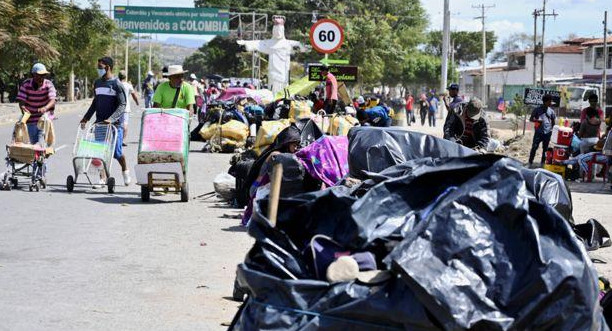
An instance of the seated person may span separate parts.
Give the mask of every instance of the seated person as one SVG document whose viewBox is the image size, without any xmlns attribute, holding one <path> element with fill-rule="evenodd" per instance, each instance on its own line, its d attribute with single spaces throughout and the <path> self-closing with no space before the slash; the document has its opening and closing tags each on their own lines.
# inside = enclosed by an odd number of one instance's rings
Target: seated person
<svg viewBox="0 0 612 331">
<path fill-rule="evenodd" d="M 357 118 L 361 125 L 367 126 L 372 125 L 370 126 L 383 127 L 387 127 L 391 126 L 391 119 L 388 108 L 384 106 L 374 106 L 374 107 L 366 109 L 365 110 L 361 109 L 357 110 Z"/>
<path fill-rule="evenodd" d="M 467 147 L 474 149 L 482 149 L 486 150 L 490 139 L 488 131 L 488 126 L 482 111 L 482 103 L 478 98 L 474 97 L 468 103 L 464 103 L 449 114 L 448 124 L 444 128 L 444 139 L 456 142 Z"/>
<path fill-rule="evenodd" d="M 578 132 L 578 136 L 581 140 L 580 149 L 580 153 L 583 154 L 588 153 L 597 142 L 598 142 L 600 134 L 601 119 L 596 109 L 586 108 L 586 117 L 584 121 L 580 124 L 580 128 Z"/>
<path fill-rule="evenodd" d="M 270 180 L 268 173 L 271 166 L 271 161 L 272 156 L 282 153 L 296 153 L 299 148 L 301 140 L 301 134 L 298 128 L 292 125 L 286 128 L 278 134 L 273 144 L 265 150 L 262 153 L 255 161 L 250 170 L 245 182 L 245 187 L 249 187 L 249 201 L 242 219 L 242 224 L 246 225 L 250 219 L 253 211 L 253 202 L 258 188 L 268 184 Z"/>
</svg>

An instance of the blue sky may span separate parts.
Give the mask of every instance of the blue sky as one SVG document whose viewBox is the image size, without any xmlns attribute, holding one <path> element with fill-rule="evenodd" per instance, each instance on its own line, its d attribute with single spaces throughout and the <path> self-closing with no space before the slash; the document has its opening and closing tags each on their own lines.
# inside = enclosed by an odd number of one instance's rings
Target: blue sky
<svg viewBox="0 0 612 331">
<path fill-rule="evenodd" d="M 542 0 L 450 0 L 451 22 L 451 29 L 458 30 L 478 31 L 482 28 L 480 21 L 473 18 L 480 15 L 480 11 L 471 7 L 481 4 L 496 6 L 487 10 L 487 30 L 494 30 L 501 41 L 514 32 L 533 33 L 533 18 L 531 14 L 535 8 L 542 8 Z M 565 37 L 571 33 L 587 37 L 603 37 L 603 11 L 608 10 L 612 22 L 612 0 L 547 0 L 547 12 L 552 13 L 553 8 L 558 14 L 557 18 L 547 17 L 546 30 L 546 40 L 555 40 Z M 430 19 L 430 29 L 441 29 L 443 0 L 421 0 L 422 4 L 427 11 Z M 177 7 L 193 7 L 193 0 L 130 0 L 129 5 Z M 108 10 L 110 2 L 113 6 L 129 4 L 127 0 L 101 0 L 100 3 L 103 10 Z M 212 37 L 204 36 L 158 35 L 160 41 L 170 37 L 207 40 Z M 84 6 L 88 5 L 88 0 L 76 0 L 77 5 Z"/>
</svg>

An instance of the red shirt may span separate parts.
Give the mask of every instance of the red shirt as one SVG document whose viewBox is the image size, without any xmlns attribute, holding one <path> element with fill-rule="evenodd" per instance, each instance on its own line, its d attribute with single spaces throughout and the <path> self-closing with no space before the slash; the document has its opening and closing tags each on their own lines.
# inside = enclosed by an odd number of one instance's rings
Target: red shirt
<svg viewBox="0 0 612 331">
<path fill-rule="evenodd" d="M 586 120 L 587 114 L 587 110 L 591 107 L 586 107 L 588 108 L 585 108 L 581 111 L 580 120 L 581 123 Z M 597 111 L 599 117 L 602 121 L 604 120 L 604 116 L 603 112 L 601 108 L 598 108 Z"/>
<path fill-rule="evenodd" d="M 338 100 L 338 85 L 335 76 L 330 72 L 326 75 L 325 84 L 325 98 L 328 99 L 334 100 Z"/>
<path fill-rule="evenodd" d="M 412 111 L 413 109 L 414 98 L 410 95 L 406 100 L 406 110 L 408 111 Z"/>
<path fill-rule="evenodd" d="M 27 122 L 30 123 L 36 123 L 43 114 L 39 112 L 39 108 L 41 108 L 48 104 L 50 101 L 56 99 L 56 90 L 53 84 L 50 80 L 44 79 L 42 86 L 35 87 L 33 78 L 24 81 L 19 90 L 17 97 L 17 101 L 23 102 L 24 106 L 31 114 L 31 115 Z M 53 108 L 48 110 L 52 116 L 53 114 Z"/>
</svg>

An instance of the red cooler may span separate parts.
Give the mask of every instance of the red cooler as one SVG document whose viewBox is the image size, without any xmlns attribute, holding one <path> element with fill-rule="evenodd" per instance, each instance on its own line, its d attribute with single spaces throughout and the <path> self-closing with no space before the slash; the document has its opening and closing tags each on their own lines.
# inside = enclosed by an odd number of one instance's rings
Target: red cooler
<svg viewBox="0 0 612 331">
<path fill-rule="evenodd" d="M 573 136 L 573 130 L 569 127 L 565 127 L 556 125 L 553 127 L 551 141 L 554 145 L 567 146 L 571 146 L 571 144 Z"/>
<path fill-rule="evenodd" d="M 553 148 L 553 161 L 556 162 L 561 162 L 569 159 L 570 153 L 569 147 L 560 146 L 556 146 L 554 147 Z"/>
</svg>

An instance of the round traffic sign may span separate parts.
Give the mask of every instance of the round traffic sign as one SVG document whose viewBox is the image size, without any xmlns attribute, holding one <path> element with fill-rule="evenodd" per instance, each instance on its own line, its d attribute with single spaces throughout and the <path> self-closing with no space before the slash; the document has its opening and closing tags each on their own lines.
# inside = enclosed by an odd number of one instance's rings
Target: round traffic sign
<svg viewBox="0 0 612 331">
<path fill-rule="evenodd" d="M 310 42 L 314 49 L 321 53 L 330 54 L 338 50 L 341 46 L 344 40 L 344 32 L 339 23 L 334 20 L 328 19 L 323 19 L 318 21 L 310 28 Z"/>
</svg>

